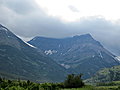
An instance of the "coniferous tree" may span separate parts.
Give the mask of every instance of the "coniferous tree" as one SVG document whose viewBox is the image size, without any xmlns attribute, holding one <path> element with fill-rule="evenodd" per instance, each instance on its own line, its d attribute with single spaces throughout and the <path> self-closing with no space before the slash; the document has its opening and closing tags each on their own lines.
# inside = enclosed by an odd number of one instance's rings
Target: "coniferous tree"
<svg viewBox="0 0 120 90">
<path fill-rule="evenodd" d="M 84 84 L 81 78 L 82 76 L 82 74 L 79 75 L 71 74 L 69 76 L 68 74 L 66 81 L 65 79 L 64 84 L 65 88 L 78 88 L 84 86 Z"/>
</svg>

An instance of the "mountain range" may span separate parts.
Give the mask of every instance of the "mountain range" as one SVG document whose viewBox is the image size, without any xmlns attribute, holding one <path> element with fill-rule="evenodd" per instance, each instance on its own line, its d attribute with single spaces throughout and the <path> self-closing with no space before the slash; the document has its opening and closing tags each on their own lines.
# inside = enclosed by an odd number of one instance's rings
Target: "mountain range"
<svg viewBox="0 0 120 90">
<path fill-rule="evenodd" d="M 36 82 L 62 82 L 68 74 L 73 73 L 77 74 L 82 73 L 84 79 L 90 78 L 92 76 L 99 70 L 104 68 L 108 68 L 113 66 L 120 65 L 119 58 L 114 55 L 110 52 L 104 48 L 100 42 L 95 40 L 90 34 L 78 35 L 72 37 L 64 38 L 58 38 L 60 39 L 54 38 L 40 37 L 38 36 L 27 42 L 26 42 L 22 40 L 14 34 L 8 29 L 4 26 L 0 24 L 0 76 L 3 77 L 10 79 L 17 79 L 19 78 L 24 80 L 28 79 Z"/>
<path fill-rule="evenodd" d="M 82 35 L 78 35 L 71 37 L 59 39 L 53 38 L 40 37 L 38 36 L 27 42 L 30 44 L 38 48 L 43 51 L 46 55 L 50 57 L 55 61 L 62 66 L 66 68 L 69 73 L 83 73 L 83 77 L 86 78 L 88 78 L 92 76 L 99 70 L 103 68 L 110 67 L 117 65 L 120 65 L 120 63 L 116 58 L 116 56 L 111 53 L 102 46 L 100 42 L 96 41 L 90 34 L 86 34 Z"/>
</svg>

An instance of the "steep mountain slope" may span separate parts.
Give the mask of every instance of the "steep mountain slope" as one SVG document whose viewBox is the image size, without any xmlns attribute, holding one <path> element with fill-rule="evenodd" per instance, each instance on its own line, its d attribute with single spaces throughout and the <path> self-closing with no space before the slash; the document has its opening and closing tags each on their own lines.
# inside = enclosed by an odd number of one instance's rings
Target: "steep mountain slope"
<svg viewBox="0 0 120 90">
<path fill-rule="evenodd" d="M 5 27 L 1 25 L 0 26 L 0 76 L 6 77 L 9 78 L 13 77 L 14 78 L 30 79 L 30 80 L 42 82 L 49 81 L 62 81 L 64 78 L 66 74 L 66 73 L 65 69 L 56 63 L 56 62 L 49 58 L 45 55 L 39 50 L 31 45 L 28 44 L 24 42 L 19 38 L 11 32 Z M 58 77 L 59 75 L 59 79 Z"/>
<path fill-rule="evenodd" d="M 94 40 L 92 36 L 90 34 L 86 34 L 84 35 L 71 37 L 67 38 L 59 39 L 52 38 L 36 37 L 29 41 L 28 43 L 29 43 L 42 50 L 45 54 L 49 56 L 63 66 L 71 72 L 69 73 L 82 73 L 84 74 L 84 78 L 88 78 L 95 74 L 94 73 L 102 68 L 109 67 L 111 67 L 115 65 L 119 65 L 120 64 L 118 60 L 114 58 L 116 57 L 115 56 L 105 49 L 98 41 Z"/>
<path fill-rule="evenodd" d="M 103 69 L 99 71 L 95 74 L 96 75 L 91 78 L 87 80 L 86 81 L 86 82 L 91 83 L 105 82 L 118 81 L 120 81 L 120 66 L 113 66 L 115 67 L 107 68 Z"/>
</svg>

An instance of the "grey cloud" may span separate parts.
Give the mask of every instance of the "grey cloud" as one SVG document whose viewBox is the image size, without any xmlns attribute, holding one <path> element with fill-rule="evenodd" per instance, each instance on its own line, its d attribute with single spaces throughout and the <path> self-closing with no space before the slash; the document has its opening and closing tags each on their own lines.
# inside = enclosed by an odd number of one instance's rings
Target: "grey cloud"
<svg viewBox="0 0 120 90">
<path fill-rule="evenodd" d="M 14 32 L 16 34 L 20 36 L 20 37 L 27 38 L 27 39 L 36 36 L 43 36 L 50 37 L 61 38 L 71 36 L 84 34 L 89 33 L 97 40 L 101 42 L 104 46 L 113 52 L 119 55 L 120 55 L 120 34 L 120 24 L 118 23 L 113 23 L 104 19 L 105 18 L 94 17 L 90 17 L 86 19 L 82 18 L 84 19 L 75 22 L 67 23 L 61 21 L 57 18 L 49 16 L 40 9 L 34 1 L 35 0 L 0 0 L 1 4 L 0 2 L 0 23 L 4 25 Z"/>
<path fill-rule="evenodd" d="M 34 10 L 35 10 L 36 7 L 34 2 L 32 1 L 34 0 L 23 0 L 25 1 L 21 0 L 3 0 L 2 3 L 8 8 L 19 14 L 28 14 Z"/>
</svg>

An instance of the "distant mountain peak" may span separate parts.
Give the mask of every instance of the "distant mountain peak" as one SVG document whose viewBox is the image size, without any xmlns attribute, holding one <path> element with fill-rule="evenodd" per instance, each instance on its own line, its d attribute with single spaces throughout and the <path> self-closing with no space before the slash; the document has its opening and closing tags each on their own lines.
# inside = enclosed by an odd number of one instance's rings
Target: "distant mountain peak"
<svg viewBox="0 0 120 90">
<path fill-rule="evenodd" d="M 88 39 L 87 38 L 89 39 L 93 39 L 94 41 L 94 39 L 91 34 L 87 33 L 89 34 L 77 35 L 71 37 L 61 38 L 46 37 L 38 36 L 37 36 L 32 39 L 32 40 L 43 39 L 57 39 L 58 40 L 63 39 L 67 39 L 70 38 L 68 39 L 73 38 L 75 39 L 84 38 Z"/>
<path fill-rule="evenodd" d="M 92 35 L 88 33 L 89 34 L 77 35 L 73 36 L 73 38 L 86 38 L 93 39 Z"/>
<path fill-rule="evenodd" d="M 91 34 L 87 33 L 88 34 L 78 35 L 73 36 L 73 37 L 77 37 L 86 36 L 92 37 Z"/>
<path fill-rule="evenodd" d="M 89 34 L 85 34 L 82 36 L 91 37 L 92 37 L 92 35 L 88 33 Z"/>
<path fill-rule="evenodd" d="M 29 44 L 19 38 L 8 29 L 6 27 L 0 24 L 0 45 L 8 45 L 8 46 L 16 47 L 16 48 L 21 49 L 22 45 L 24 45 L 24 46 L 30 46 L 30 47 L 34 47 L 35 48 L 35 47 Z M 22 44 L 22 45 L 21 44 Z"/>
</svg>

